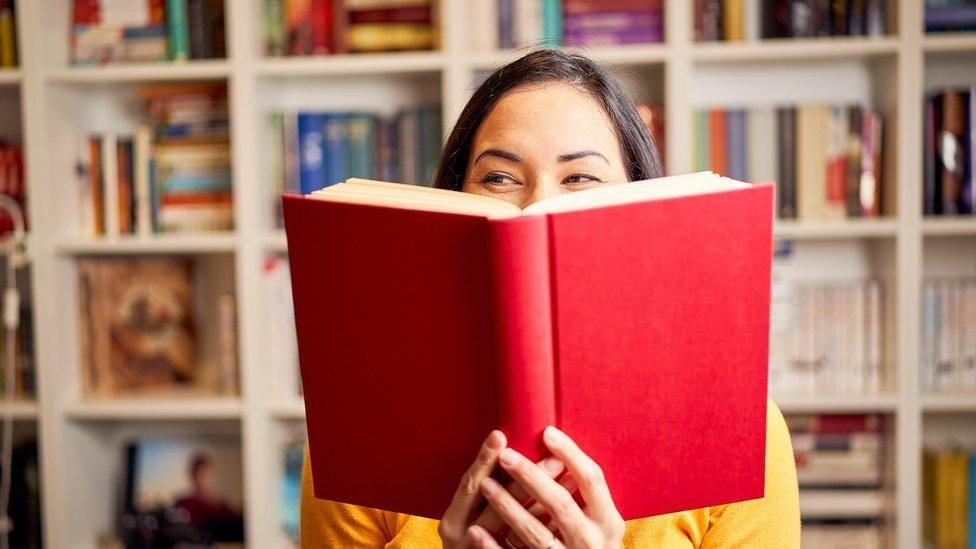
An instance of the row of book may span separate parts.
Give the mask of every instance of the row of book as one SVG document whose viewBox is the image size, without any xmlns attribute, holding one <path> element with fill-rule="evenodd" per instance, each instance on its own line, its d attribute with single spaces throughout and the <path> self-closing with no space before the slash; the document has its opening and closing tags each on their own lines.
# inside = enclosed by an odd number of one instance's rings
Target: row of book
<svg viewBox="0 0 976 549">
<path fill-rule="evenodd" d="M 976 279 L 950 279 L 928 280 L 923 285 L 923 335 L 922 340 L 923 356 L 921 365 L 922 389 L 928 392 L 960 392 L 976 394 Z"/>
<path fill-rule="evenodd" d="M 18 57 L 15 8 L 14 0 L 0 0 L 0 69 L 7 68 L 12 68 L 18 66 Z"/>
<path fill-rule="evenodd" d="M 263 0 L 263 17 L 266 54 L 270 56 L 298 56 L 387 51 L 426 50 L 435 48 L 439 41 L 435 3 L 431 0 Z"/>
<path fill-rule="evenodd" d="M 276 113 L 271 116 L 271 130 L 274 140 L 273 179 L 281 192 L 299 192 L 306 194 L 352 177 L 368 178 L 406 183 L 430 185 L 440 156 L 442 128 L 440 104 L 403 108 L 391 117 L 371 112 L 311 111 Z"/>
<path fill-rule="evenodd" d="M 923 210 L 924 215 L 970 215 L 976 213 L 974 206 L 974 180 L 976 176 L 976 138 L 972 135 L 976 128 L 976 85 L 965 89 L 938 90 L 927 94 L 925 100 Z"/>
<path fill-rule="evenodd" d="M 19 204 L 26 220 L 27 213 L 26 208 L 26 193 L 24 163 L 24 152 L 21 146 L 13 144 L 0 140 L 0 193 L 11 198 Z M 0 212 L 0 236 L 13 229 L 13 220 L 5 210 Z"/>
<path fill-rule="evenodd" d="M 663 0 L 478 0 L 470 4 L 472 49 L 476 51 L 492 51 L 503 48 L 545 45 L 568 45 L 585 46 L 658 43 L 664 40 Z"/>
<path fill-rule="evenodd" d="M 711 170 L 736 179 L 757 182 L 777 181 L 777 218 L 811 220 L 853 217 L 876 217 L 882 214 L 883 117 L 880 113 L 859 105 L 828 105 L 812 104 L 777 108 L 731 109 L 716 108 L 697 110 L 695 118 L 695 163 L 699 170 Z"/>
<path fill-rule="evenodd" d="M 877 394 L 884 388 L 883 351 L 883 292 L 881 282 L 874 280 L 799 282 L 790 280 L 791 275 L 783 272 L 780 266 L 774 269 L 771 304 L 770 345 L 770 392 L 775 395 Z"/>
<path fill-rule="evenodd" d="M 836 36 L 878 36 L 887 33 L 886 16 L 886 0 L 694 0 L 695 39 L 699 41 L 740 41 L 767 38 L 790 38 Z"/>
<path fill-rule="evenodd" d="M 924 9 L 925 27 L 926 32 L 976 31 L 976 0 L 926 0 Z"/>
<path fill-rule="evenodd" d="M 922 499 L 923 538 L 927 546 L 936 549 L 961 549 L 970 548 L 976 545 L 976 453 L 970 448 L 926 449 L 923 455 L 923 490 Z"/>
<path fill-rule="evenodd" d="M 238 393 L 237 360 L 236 309 L 233 293 L 219 291 L 202 294 L 201 290 L 208 282 L 193 260 L 178 257 L 112 258 L 84 258 L 77 263 L 79 298 L 79 325 L 81 329 L 81 358 L 85 395 L 97 397 L 118 397 L 172 395 L 201 396 L 234 395 Z M 199 341 L 198 332 L 208 335 L 212 340 Z M 231 268 L 232 262 L 220 268 Z"/>
<path fill-rule="evenodd" d="M 792 440 L 800 489 L 800 508 L 803 524 L 801 545 L 805 548 L 824 549 L 842 547 L 856 547 L 860 549 L 879 549 L 885 546 L 884 539 L 885 494 L 883 487 L 883 472 L 885 449 L 884 416 L 854 414 L 850 415 L 807 415 L 786 417 Z"/>
<path fill-rule="evenodd" d="M 81 232 L 98 236 L 230 230 L 233 226 L 233 209 L 226 86 L 222 84 L 187 84 L 143 87 L 136 92 L 144 101 L 153 126 L 139 126 L 133 135 L 105 134 L 90 136 L 80 155 L 77 172 L 80 186 Z"/>
<path fill-rule="evenodd" d="M 74 0 L 72 16 L 71 45 L 71 60 L 74 65 L 170 61 L 222 58 L 226 57 L 226 44 L 224 0 Z"/>
</svg>

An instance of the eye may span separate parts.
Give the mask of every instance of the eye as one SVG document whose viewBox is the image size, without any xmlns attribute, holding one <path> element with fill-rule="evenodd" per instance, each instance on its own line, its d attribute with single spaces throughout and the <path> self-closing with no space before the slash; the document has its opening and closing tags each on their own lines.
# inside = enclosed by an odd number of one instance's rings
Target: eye
<svg viewBox="0 0 976 549">
<path fill-rule="evenodd" d="M 499 172 L 491 172 L 484 176 L 482 182 L 487 185 L 497 187 L 509 187 L 519 184 L 516 180 L 510 176 Z"/>
<path fill-rule="evenodd" d="M 587 174 L 572 174 L 563 180 L 563 184 L 576 185 L 582 185 L 593 184 L 603 182 L 598 177 Z"/>
</svg>

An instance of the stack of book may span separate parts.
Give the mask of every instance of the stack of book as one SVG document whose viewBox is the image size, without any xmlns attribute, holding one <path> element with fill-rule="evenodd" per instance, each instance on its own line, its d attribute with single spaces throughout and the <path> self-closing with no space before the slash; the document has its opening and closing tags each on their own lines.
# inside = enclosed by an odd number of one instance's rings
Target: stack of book
<svg viewBox="0 0 976 549">
<path fill-rule="evenodd" d="M 14 8 L 14 0 L 0 0 L 0 69 L 11 68 L 18 66 L 16 26 L 16 20 Z"/>
<path fill-rule="evenodd" d="M 179 61 L 225 57 L 226 47 L 223 0 L 74 0 L 72 19 L 71 46 L 71 61 L 76 65 L 138 62 Z"/>
<path fill-rule="evenodd" d="M 976 175 L 976 141 L 972 133 L 976 127 L 976 86 L 964 89 L 937 90 L 926 95 L 925 104 L 923 214 L 928 215 L 974 215 L 974 179 Z"/>
<path fill-rule="evenodd" d="M 773 271 L 770 335 L 770 392 L 775 395 L 812 396 L 847 394 L 877 394 L 884 388 L 882 323 L 883 315 L 883 296 L 880 282 L 873 280 L 858 280 L 846 282 L 794 282 L 789 263 L 790 245 L 787 241 L 778 243 Z"/>
<path fill-rule="evenodd" d="M 22 211 L 26 217 L 24 166 L 23 148 L 0 140 L 0 193 L 14 199 L 21 207 Z M 0 211 L 0 236 L 13 229 L 13 219 L 4 211 Z"/>
<path fill-rule="evenodd" d="M 264 26 L 266 54 L 270 56 L 292 55 L 297 56 L 367 52 L 417 50 L 433 49 L 438 43 L 438 31 L 435 5 L 432 0 L 264 0 Z"/>
<path fill-rule="evenodd" d="M 81 192 L 81 228 L 86 234 L 111 236 L 134 234 L 145 236 L 155 233 L 231 230 L 233 222 L 228 119 L 226 86 L 221 84 L 152 85 L 138 89 L 138 95 L 145 100 L 155 126 L 141 126 L 131 135 L 102 134 L 91 136 L 79 157 L 78 173 Z"/>
<path fill-rule="evenodd" d="M 844 547 L 857 547 L 861 549 L 880 548 L 884 546 L 883 521 L 886 510 L 883 487 L 884 417 L 876 415 L 821 415 L 817 416 L 788 416 L 787 421 L 792 439 L 800 488 L 800 510 L 803 523 L 802 547 L 814 549 Z"/>
<path fill-rule="evenodd" d="M 392 117 L 369 112 L 311 111 L 276 113 L 271 116 L 271 130 L 276 142 L 273 148 L 276 154 L 273 160 L 273 179 L 279 192 L 307 193 L 355 177 L 430 185 L 439 159 L 442 129 L 440 104 L 430 104 L 402 109 Z"/>
<path fill-rule="evenodd" d="M 563 44 L 585 46 L 656 43 L 664 41 L 663 0 L 478 0 L 470 5 L 472 46 L 476 51 L 490 51 L 502 48 Z"/>
<path fill-rule="evenodd" d="M 976 546 L 976 455 L 971 448 L 957 448 L 947 449 L 928 449 L 923 454 L 923 537 L 927 547 L 938 549 L 960 549 Z"/>
<path fill-rule="evenodd" d="M 698 110 L 695 117 L 695 161 L 697 169 L 714 171 L 736 179 L 758 182 L 776 181 L 778 185 L 777 218 L 784 219 L 817 220 L 851 217 L 876 217 L 882 214 L 883 118 L 878 112 L 856 105 L 802 105 L 778 108 L 728 109 L 717 108 Z"/>
<path fill-rule="evenodd" d="M 963 279 L 948 279 L 926 280 L 923 291 L 923 324 L 921 376 L 923 390 L 929 392 L 957 392 L 976 394 L 976 278 Z"/>
<path fill-rule="evenodd" d="M 925 0 L 925 28 L 926 32 L 976 31 L 976 0 Z"/>
<path fill-rule="evenodd" d="M 764 38 L 784 38 L 842 36 L 878 36 L 887 33 L 886 14 L 886 0 L 694 0 L 695 39 L 699 41 L 740 41 Z"/>
<path fill-rule="evenodd" d="M 301 394 L 297 340 L 289 264 L 286 257 L 273 255 L 266 258 L 263 268 L 266 316 L 269 320 L 269 336 L 268 345 L 271 357 L 270 369 L 272 373 L 272 391 L 275 396 L 286 398 L 293 397 Z"/>
</svg>

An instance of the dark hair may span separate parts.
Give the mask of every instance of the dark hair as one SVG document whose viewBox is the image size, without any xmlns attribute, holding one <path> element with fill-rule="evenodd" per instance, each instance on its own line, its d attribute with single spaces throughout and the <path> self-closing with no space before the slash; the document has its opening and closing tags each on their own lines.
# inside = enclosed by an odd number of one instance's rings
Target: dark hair
<svg viewBox="0 0 976 549">
<path fill-rule="evenodd" d="M 189 472 L 191 479 L 196 479 L 201 469 L 211 465 L 212 461 L 210 457 L 207 453 L 201 451 L 195 453 L 190 460 Z"/>
<path fill-rule="evenodd" d="M 597 63 L 584 56 L 551 49 L 542 49 L 528 54 L 494 72 L 477 89 L 461 113 L 445 144 L 433 184 L 439 188 L 459 190 L 463 183 L 474 135 L 490 111 L 507 92 L 522 85 L 555 82 L 565 82 L 573 85 L 587 93 L 600 103 L 615 128 L 629 181 L 635 181 L 664 176 L 664 171 L 660 156 L 632 100 L 614 75 Z"/>
</svg>

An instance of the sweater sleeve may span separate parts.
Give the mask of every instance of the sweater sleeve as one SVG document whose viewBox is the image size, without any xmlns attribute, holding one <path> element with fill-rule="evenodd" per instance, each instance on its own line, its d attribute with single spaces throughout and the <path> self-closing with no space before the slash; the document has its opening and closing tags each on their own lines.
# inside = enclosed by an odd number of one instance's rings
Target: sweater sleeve
<svg viewBox="0 0 976 549">
<path fill-rule="evenodd" d="M 384 547 L 388 539 L 386 519 L 381 511 L 319 499 L 315 498 L 308 452 L 306 447 L 302 478 L 300 512 L 300 539 L 302 548 L 345 547 Z"/>
<path fill-rule="evenodd" d="M 764 498 L 710 508 L 709 523 L 701 547 L 705 549 L 713 549 L 739 547 L 767 547 L 800 548 L 800 522 L 798 488 L 793 450 L 789 433 L 783 415 L 775 404 L 770 400 L 767 409 L 765 492 Z"/>
</svg>

